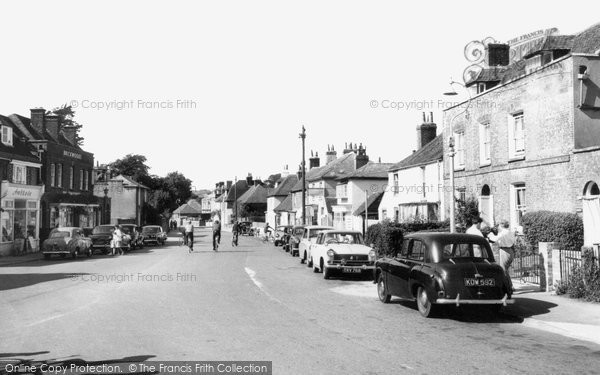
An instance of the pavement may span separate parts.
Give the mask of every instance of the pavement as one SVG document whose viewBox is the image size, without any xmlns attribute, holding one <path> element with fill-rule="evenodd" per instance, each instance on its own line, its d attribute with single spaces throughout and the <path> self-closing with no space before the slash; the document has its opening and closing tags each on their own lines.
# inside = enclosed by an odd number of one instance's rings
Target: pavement
<svg viewBox="0 0 600 375">
<path fill-rule="evenodd" d="M 575 299 L 571 299 L 567 296 L 559 296 L 552 292 L 540 292 L 539 285 L 523 282 L 518 279 L 513 279 L 515 304 L 504 308 L 503 313 L 523 318 L 523 325 L 568 337 L 600 344 L 600 304 Z M 0 257 L 0 267 L 6 267 L 29 262 L 39 261 L 42 257 L 42 253 L 30 253 L 18 256 L 6 256 Z M 362 290 L 354 289 L 348 294 L 362 294 L 370 296 L 375 293 L 374 287 Z M 170 237 L 175 237 L 174 233 L 169 233 Z M 347 292 L 340 290 L 342 294 Z"/>
</svg>

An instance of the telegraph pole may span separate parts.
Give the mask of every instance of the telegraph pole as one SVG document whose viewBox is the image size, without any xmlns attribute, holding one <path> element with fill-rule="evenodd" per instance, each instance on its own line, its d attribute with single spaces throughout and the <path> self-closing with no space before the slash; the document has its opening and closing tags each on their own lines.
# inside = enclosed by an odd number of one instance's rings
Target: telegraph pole
<svg viewBox="0 0 600 375">
<path fill-rule="evenodd" d="M 237 223 L 238 218 L 237 213 L 237 176 L 235 176 L 234 189 L 234 223 Z"/>
<path fill-rule="evenodd" d="M 307 224 L 306 219 L 306 179 L 305 156 L 305 143 L 306 135 L 305 128 L 306 127 L 302 126 L 302 133 L 299 135 L 302 140 L 302 164 L 301 168 L 302 172 L 302 221 L 305 226 Z"/>
</svg>

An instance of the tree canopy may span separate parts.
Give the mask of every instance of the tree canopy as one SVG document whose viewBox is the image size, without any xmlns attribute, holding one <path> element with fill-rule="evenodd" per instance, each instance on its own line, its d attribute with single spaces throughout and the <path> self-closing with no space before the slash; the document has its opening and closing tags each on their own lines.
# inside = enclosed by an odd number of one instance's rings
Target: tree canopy
<svg viewBox="0 0 600 375">
<path fill-rule="evenodd" d="M 52 113 L 58 116 L 60 124 L 64 127 L 70 127 L 75 128 L 76 140 L 77 144 L 81 146 L 83 143 L 84 138 L 79 135 L 79 132 L 83 125 L 74 120 L 75 112 L 71 106 L 66 104 L 62 104 L 64 105 L 55 108 L 45 114 L 50 114 Z"/>
</svg>

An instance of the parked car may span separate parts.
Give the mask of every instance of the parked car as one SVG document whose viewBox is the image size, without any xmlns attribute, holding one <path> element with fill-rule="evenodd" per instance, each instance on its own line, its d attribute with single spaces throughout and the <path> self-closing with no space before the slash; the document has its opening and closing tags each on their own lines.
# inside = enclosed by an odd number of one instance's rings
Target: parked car
<svg viewBox="0 0 600 375">
<path fill-rule="evenodd" d="M 292 225 L 281 225 L 276 227 L 274 235 L 275 238 L 274 243 L 275 246 L 283 246 L 286 251 L 289 238 L 291 232 L 293 227 Z"/>
<path fill-rule="evenodd" d="M 346 274 L 352 274 L 368 272 L 372 274 L 376 258 L 376 252 L 370 247 L 364 245 L 361 232 L 356 231 L 334 230 L 324 230 L 319 233 L 315 242 L 312 246 L 311 255 L 313 262 L 313 268 L 314 272 L 322 272 L 325 279 L 329 279 L 333 273 Z"/>
<path fill-rule="evenodd" d="M 290 255 L 294 256 L 298 256 L 299 254 L 299 244 L 302 238 L 304 231 L 305 226 L 303 225 L 297 225 L 292 228 L 292 232 L 288 240 L 288 246 L 290 254 Z"/>
<path fill-rule="evenodd" d="M 329 230 L 335 228 L 327 226 L 309 225 L 304 227 L 302 238 L 298 246 L 298 251 L 300 255 L 300 262 L 305 263 L 306 261 L 308 268 L 313 266 L 311 255 L 311 246 L 315 241 L 319 232 L 323 230 Z"/>
<path fill-rule="evenodd" d="M 239 233 L 240 235 L 244 235 L 253 236 L 254 234 L 254 230 L 252 226 L 252 222 L 248 221 L 242 221 L 238 223 L 239 229 Z"/>
<path fill-rule="evenodd" d="M 387 304 L 393 296 L 416 301 L 420 314 L 425 317 L 433 316 L 441 305 L 465 305 L 470 304 L 487 306 L 490 311 L 497 311 L 503 306 L 513 303 L 512 294 L 512 283 L 503 270 L 494 260 L 493 253 L 487 240 L 480 236 L 450 233 L 420 232 L 406 236 L 398 253 L 391 257 L 384 257 L 376 262 L 375 277 L 379 299 Z"/>
<path fill-rule="evenodd" d="M 143 244 L 153 243 L 157 245 L 164 245 L 167 238 L 167 234 L 160 225 L 148 225 L 143 227 L 142 228 Z"/>
<path fill-rule="evenodd" d="M 49 235 L 49 238 L 44 241 L 42 245 L 42 251 L 45 259 L 49 259 L 53 255 L 61 255 L 63 258 L 69 255 L 73 258 L 77 258 L 77 256 L 85 254 L 89 257 L 93 255 L 92 244 L 91 239 L 85 236 L 83 230 L 77 227 L 60 227 L 52 230 Z"/>
<path fill-rule="evenodd" d="M 143 242 L 142 228 L 134 224 L 121 224 L 121 229 L 123 233 L 128 235 L 131 237 L 130 246 L 131 249 L 143 248 L 144 243 Z"/>
<path fill-rule="evenodd" d="M 90 236 L 92 243 L 92 249 L 95 250 L 99 249 L 104 254 L 108 254 L 111 250 L 111 244 L 112 236 L 114 229 L 114 225 L 107 224 L 103 225 L 99 225 L 93 228 L 92 233 Z M 121 244 L 121 248 L 126 251 L 131 250 L 131 236 L 123 231 L 123 236 Z"/>
</svg>

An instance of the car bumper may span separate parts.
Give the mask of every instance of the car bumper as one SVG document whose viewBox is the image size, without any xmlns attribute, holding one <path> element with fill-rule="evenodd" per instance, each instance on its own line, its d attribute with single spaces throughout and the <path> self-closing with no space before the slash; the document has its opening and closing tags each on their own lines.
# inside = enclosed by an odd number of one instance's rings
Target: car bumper
<svg viewBox="0 0 600 375">
<path fill-rule="evenodd" d="M 71 254 L 71 252 L 67 250 L 50 250 L 46 251 L 41 252 L 46 255 L 46 254 L 49 255 L 66 254 Z"/>
<path fill-rule="evenodd" d="M 460 294 L 454 299 L 443 298 L 439 298 L 433 303 L 442 304 L 454 304 L 459 307 L 462 304 L 488 305 L 495 305 L 500 304 L 504 306 L 510 304 L 514 304 L 515 300 L 513 299 L 509 299 L 507 294 L 501 299 L 489 299 L 485 300 L 469 299 L 460 299 Z"/>
<path fill-rule="evenodd" d="M 329 269 L 336 270 L 355 270 L 366 271 L 370 271 L 374 270 L 375 266 L 373 265 L 352 265 L 352 266 L 337 264 L 330 265 L 325 263 L 324 267 Z"/>
</svg>

